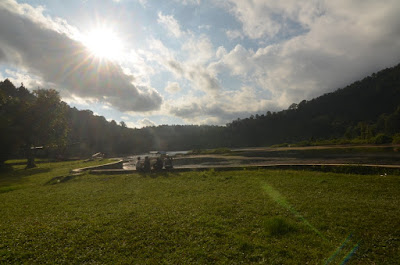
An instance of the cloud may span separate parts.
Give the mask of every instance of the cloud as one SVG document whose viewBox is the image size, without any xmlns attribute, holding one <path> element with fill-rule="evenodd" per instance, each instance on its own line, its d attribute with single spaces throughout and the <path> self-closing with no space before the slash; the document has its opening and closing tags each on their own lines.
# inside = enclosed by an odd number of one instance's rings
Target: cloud
<svg viewBox="0 0 400 265">
<path fill-rule="evenodd" d="M 115 63 L 103 61 L 89 55 L 86 49 L 79 41 L 79 31 L 62 19 L 47 17 L 45 7 L 35 7 L 9 0 L 2 0 L 0 4 L 0 62 L 5 66 L 11 65 L 19 71 L 5 73 L 28 86 L 31 79 L 44 86 L 52 86 L 60 90 L 64 98 L 88 102 L 101 102 L 105 105 L 125 111 L 148 111 L 161 110 L 156 114 L 176 116 L 189 123 L 204 123 L 223 124 L 237 118 L 287 108 L 291 103 L 312 98 L 345 86 L 383 68 L 397 64 L 400 60 L 400 5 L 398 0 L 364 1 L 281 0 L 218 0 L 210 2 L 195 0 L 175 1 L 154 11 L 156 25 L 150 22 L 142 36 L 147 42 L 138 44 L 124 57 L 123 68 Z M 152 84 L 165 93 L 177 93 L 173 95 L 167 95 L 166 100 L 153 88 Z M 207 26 L 198 24 L 200 15 L 207 14 Z M 216 19 L 223 23 L 223 29 L 215 23 Z M 180 15 L 171 15 L 166 12 L 173 12 Z M 192 6 L 178 6 L 177 3 Z M 224 9 L 214 7 L 215 3 Z"/>
<path fill-rule="evenodd" d="M 220 47 L 217 51 L 217 57 L 222 59 L 217 62 L 210 64 L 211 69 L 215 69 L 220 72 L 225 66 L 229 72 L 233 75 L 241 76 L 245 76 L 250 74 L 254 72 L 254 62 L 253 60 L 254 52 L 246 49 L 238 43 L 228 54 L 225 49 Z"/>
<path fill-rule="evenodd" d="M 231 40 L 238 39 L 238 38 L 240 39 L 244 39 L 244 36 L 242 32 L 238 30 L 227 30 L 226 33 L 227 37 Z"/>
<path fill-rule="evenodd" d="M 56 84 L 64 95 L 74 95 L 78 97 L 96 98 L 100 101 L 107 102 L 111 104 L 120 111 L 150 111 L 160 109 L 163 99 L 154 89 L 146 87 L 137 87 L 132 84 L 133 77 L 125 74 L 120 66 L 113 62 L 99 59 L 91 55 L 83 44 L 73 38 L 77 31 L 70 26 L 65 21 L 58 19 L 52 19 L 43 15 L 43 8 L 34 8 L 26 4 L 19 4 L 12 0 L 4 0 L 0 5 L 0 42 L 0 54 L 6 54 L 6 58 L 2 57 L 3 62 L 25 69 L 33 75 L 39 76 L 44 82 Z"/>
<path fill-rule="evenodd" d="M 194 88 L 201 91 L 208 93 L 214 93 L 220 90 L 220 86 L 219 81 L 212 71 L 208 70 L 204 65 L 198 64 L 183 64 L 177 61 L 171 60 L 165 64 L 166 69 L 175 74 L 179 78 L 185 78 L 191 82 Z"/>
<path fill-rule="evenodd" d="M 193 85 L 199 90 L 216 95 L 215 93 L 217 93 L 221 88 L 218 78 L 208 69 L 200 65 L 194 65 L 189 67 L 187 73 L 186 71 L 185 76 L 188 80 L 192 81 Z"/>
<path fill-rule="evenodd" d="M 86 98 L 88 97 L 83 98 L 73 95 L 68 95 L 67 97 L 63 97 L 63 101 L 70 105 L 74 105 L 83 106 L 88 109 L 91 105 L 92 106 L 98 102 L 98 100 L 93 98 Z M 107 105 L 105 105 L 101 107 L 103 108 L 101 109 L 109 109 L 111 108 Z"/>
<path fill-rule="evenodd" d="M 159 12 L 158 14 L 158 18 L 157 22 L 166 28 L 171 34 L 177 38 L 183 37 L 184 33 L 181 29 L 180 25 L 176 19 L 171 15 L 163 15 L 162 12 Z"/>
<path fill-rule="evenodd" d="M 213 27 L 212 26 L 207 24 L 205 25 L 200 25 L 199 24 L 198 29 L 203 30 L 204 29 L 205 30 L 209 30 Z"/>
<path fill-rule="evenodd" d="M 155 39 L 149 39 L 149 46 L 152 51 L 146 54 L 148 60 L 153 61 L 162 66 L 166 70 L 170 72 L 178 79 L 182 79 L 183 78 L 191 82 L 193 88 L 208 93 L 215 95 L 216 92 L 220 90 L 220 83 L 216 75 L 207 67 L 206 63 L 213 59 L 215 52 L 210 38 L 204 34 L 197 36 L 190 32 L 183 32 L 178 22 L 171 16 L 164 16 L 160 11 L 158 14 L 158 22 L 166 26 L 167 29 L 176 37 L 180 37 L 182 43 L 180 49 L 180 57 L 185 59 L 180 61 L 176 59 L 175 53 L 165 46 L 161 40 Z"/>
<path fill-rule="evenodd" d="M 141 120 L 138 123 L 139 127 L 148 127 L 155 126 L 155 123 L 149 119 L 147 118 L 145 118 Z"/>
<path fill-rule="evenodd" d="M 179 117 L 192 124 L 208 124 L 223 125 L 235 119 L 247 117 L 256 113 L 265 113 L 267 108 L 270 110 L 277 110 L 278 108 L 277 104 L 272 100 L 263 99 L 261 95 L 254 88 L 245 86 L 235 91 L 228 91 L 220 92 L 219 97 L 210 97 L 206 95 L 202 97 L 188 96 L 183 98 L 168 105 L 167 111 L 172 115 Z"/>
<path fill-rule="evenodd" d="M 36 76 L 29 75 L 29 74 L 23 71 L 16 71 L 8 69 L 6 69 L 5 72 L 7 74 L 8 78 L 14 85 L 18 86 L 22 83 L 26 88 L 31 89 L 43 88 L 44 87 L 50 86 L 53 84 L 47 84 L 40 78 Z"/>
<path fill-rule="evenodd" d="M 400 34 L 399 30 L 400 20 L 397 15 L 400 10 L 400 4 L 384 5 L 373 2 L 358 5 L 350 4 L 346 0 L 327 4 L 322 15 L 316 16 L 316 12 L 311 12 L 307 17 L 304 12 L 295 12 L 293 8 L 285 11 L 288 17 L 297 18 L 299 23 L 308 27 L 307 31 L 286 41 L 261 47 L 255 51 L 237 44 L 232 50 L 228 51 L 223 47 L 218 48 L 217 53 L 218 61 L 211 63 L 209 67 L 214 73 L 219 74 L 223 73 L 239 77 L 242 81 L 250 84 L 253 88 L 258 87 L 262 90 L 244 91 L 230 94 L 231 103 L 220 104 L 226 113 L 220 114 L 220 121 L 229 116 L 229 106 L 234 106 L 231 102 L 236 102 L 237 106 L 250 105 L 254 114 L 262 110 L 272 110 L 287 108 L 292 102 L 299 102 L 304 99 L 309 99 L 345 86 L 383 68 L 397 64 L 400 60 Z M 231 113 L 237 113 L 238 117 L 243 114 L 237 107 L 233 107 Z M 186 109 L 186 119 L 196 118 L 189 115 L 190 111 Z M 206 111 L 210 117 L 214 117 L 211 112 Z M 260 35 L 267 35 L 267 31 Z M 318 10 L 317 6 L 312 10 Z M 193 113 L 199 110 L 193 109 Z"/>
<path fill-rule="evenodd" d="M 175 0 L 173 1 L 178 2 L 184 5 L 200 5 L 201 1 L 202 0 Z"/>
<path fill-rule="evenodd" d="M 151 120 L 147 118 L 142 118 L 144 119 L 139 120 L 136 122 L 131 121 L 131 119 L 132 118 L 126 117 L 121 117 L 122 121 L 123 119 L 128 128 L 138 128 L 149 127 L 156 126 L 156 123 Z M 128 120 L 129 118 L 130 120 Z"/>
<path fill-rule="evenodd" d="M 182 77 L 184 75 L 185 71 L 181 63 L 173 59 L 166 61 L 165 67 L 168 69 L 174 74 L 178 77 Z"/>
<path fill-rule="evenodd" d="M 179 84 L 178 82 L 168 82 L 167 86 L 166 86 L 165 90 L 170 93 L 176 93 L 182 90 L 182 89 Z"/>
<path fill-rule="evenodd" d="M 203 64 L 213 58 L 214 54 L 213 46 L 210 40 L 207 36 L 203 35 L 198 36 L 200 37 L 192 37 L 185 41 L 181 48 L 184 53 L 185 51 L 186 55 L 186 60 L 190 62 L 191 63 L 198 63 Z"/>
<path fill-rule="evenodd" d="M 209 36 L 197 35 L 188 31 L 184 35 L 180 35 L 179 45 L 174 52 L 158 40 L 159 53 L 164 55 L 158 62 L 180 82 L 184 79 L 189 81 L 193 88 L 205 92 L 203 97 L 186 96 L 182 103 L 177 101 L 169 104 L 170 114 L 183 118 L 186 122 L 201 123 L 205 121 L 211 121 L 216 124 L 222 124 L 236 118 L 247 114 L 262 113 L 287 108 L 291 103 L 315 97 L 347 85 L 385 67 L 397 64 L 400 60 L 400 16 L 400 6 L 397 0 L 386 0 L 382 2 L 370 1 L 328 1 L 284 0 L 280 1 L 266 0 L 230 0 L 218 1 L 218 5 L 223 7 L 241 23 L 241 30 L 235 28 L 225 30 L 227 38 L 241 42 L 229 50 L 221 45 L 215 50 Z M 181 31 L 182 27 L 174 20 Z M 247 43 L 253 43 L 250 48 Z"/>
<path fill-rule="evenodd" d="M 218 3 L 235 16 L 242 24 L 243 33 L 252 39 L 257 39 L 267 37 L 273 37 L 280 33 L 290 31 L 294 25 L 307 29 L 312 22 L 318 17 L 324 13 L 323 5 L 323 1 L 295 0 L 284 0 L 280 1 L 268 0 L 229 0 L 227 1 L 219 0 Z"/>
<path fill-rule="evenodd" d="M 312 1 L 305 3 L 301 1 L 231 1 L 231 5 L 227 7 L 243 24 L 243 33 L 251 38 L 267 39 L 290 30 L 289 25 L 301 25 L 298 33 L 284 41 L 269 44 L 254 51 L 237 44 L 230 52 L 221 46 L 217 51 L 218 61 L 211 63 L 209 67 L 215 73 L 219 74 L 223 73 L 240 77 L 243 81 L 260 88 L 281 108 L 287 108 L 291 103 L 312 98 L 345 86 L 383 68 L 397 64 L 400 60 L 400 19 L 398 15 L 400 8 L 398 2 L 389 0 L 384 2 L 366 1 L 336 1 L 332 2 Z M 273 20 L 271 25 L 264 26 L 260 24 L 270 20 Z"/>
<path fill-rule="evenodd" d="M 0 51 L 0 62 L 8 60 L 7 59 L 7 55 L 6 57 L 5 51 L 1 50 Z"/>
<path fill-rule="evenodd" d="M 212 54 L 212 47 L 208 39 L 201 37 L 198 45 L 193 44 L 192 40 L 190 39 L 183 45 L 188 52 L 193 52 L 194 54 L 198 54 L 200 59 L 195 59 L 191 60 L 191 56 L 187 57 L 187 61 L 182 62 L 177 60 L 173 52 L 169 49 L 159 40 L 153 39 L 149 40 L 150 51 L 145 53 L 146 58 L 148 61 L 152 61 L 162 66 L 166 70 L 174 75 L 178 80 L 183 78 L 189 80 L 194 88 L 203 92 L 215 94 L 221 87 L 218 78 L 211 70 L 206 67 L 205 61 L 211 58 Z"/>
<path fill-rule="evenodd" d="M 150 86 L 151 82 L 151 81 L 150 77 L 156 73 L 156 69 L 155 69 L 150 65 L 146 62 L 146 60 L 145 55 L 141 54 L 143 52 L 140 50 L 131 50 L 125 57 L 127 61 L 126 65 L 123 69 L 125 74 L 129 76 L 134 76 L 135 78 L 134 83 L 137 85 L 146 86 Z"/>
</svg>

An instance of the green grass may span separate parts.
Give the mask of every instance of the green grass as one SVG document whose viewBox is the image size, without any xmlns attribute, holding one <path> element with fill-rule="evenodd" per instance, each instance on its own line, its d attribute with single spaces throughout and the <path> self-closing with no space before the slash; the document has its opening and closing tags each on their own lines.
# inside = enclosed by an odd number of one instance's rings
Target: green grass
<svg viewBox="0 0 400 265">
<path fill-rule="evenodd" d="M 37 167 L 29 169 L 25 169 L 26 163 L 25 158 L 20 160 L 10 160 L 6 162 L 6 165 L 11 165 L 13 170 L 7 170 L 4 172 L 0 172 L 0 193 L 11 191 L 16 189 L 30 187 L 30 186 L 39 184 L 41 184 L 37 182 L 47 178 L 62 177 L 67 177 L 70 173 L 71 169 L 87 167 L 91 166 L 104 164 L 112 162 L 112 160 L 106 159 L 98 161 L 94 161 L 86 162 L 82 161 L 56 162 L 51 162 L 47 160 L 36 160 Z"/>
<path fill-rule="evenodd" d="M 288 219 L 277 216 L 269 219 L 265 221 L 265 230 L 269 236 L 277 236 L 284 235 L 288 233 L 297 231 L 297 225 L 295 225 L 287 221 L 287 220 Z"/>
<path fill-rule="evenodd" d="M 356 175 L 301 171 L 257 170 L 218 172 L 213 170 L 202 172 L 114 175 L 81 175 L 58 182 L 55 177 L 67 175 L 71 168 L 88 166 L 79 162 L 39 164 L 39 168 L 29 174 L 21 170 L 13 173 L 16 180 L 15 184 L 7 176 L 1 187 L 8 187 L 8 191 L 0 193 L 0 264 L 86 263 L 91 264 L 313 264 L 341 264 L 347 257 L 350 264 L 396 264 L 400 258 L 400 178 L 396 176 Z"/>
</svg>

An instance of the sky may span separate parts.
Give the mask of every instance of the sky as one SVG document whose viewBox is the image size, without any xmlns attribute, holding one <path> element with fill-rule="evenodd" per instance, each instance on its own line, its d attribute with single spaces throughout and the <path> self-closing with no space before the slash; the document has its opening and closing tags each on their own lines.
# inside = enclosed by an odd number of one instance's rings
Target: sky
<svg viewBox="0 0 400 265">
<path fill-rule="evenodd" d="M 314 98 L 350 84 L 380 70 L 400 64 L 400 0 L 337 0 L 333 1 L 311 0 L 79 0 L 0 0 L 0 80 L 9 79 L 18 87 L 22 82 L 27 89 L 52 88 L 59 91 L 63 101 L 79 109 L 89 109 L 109 120 L 123 121 L 131 128 L 169 124 L 199 124 L 224 125 L 235 119 L 286 109 L 293 103 Z"/>
</svg>

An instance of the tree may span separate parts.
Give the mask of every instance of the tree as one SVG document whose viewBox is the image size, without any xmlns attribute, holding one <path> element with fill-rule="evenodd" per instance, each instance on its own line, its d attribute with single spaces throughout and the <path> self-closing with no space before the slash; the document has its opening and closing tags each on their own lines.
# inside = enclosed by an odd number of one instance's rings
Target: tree
<svg viewBox="0 0 400 265">
<path fill-rule="evenodd" d="M 27 168 L 35 167 L 33 152 L 34 154 L 34 147 L 39 146 L 43 146 L 48 149 L 54 149 L 60 151 L 64 149 L 67 143 L 68 128 L 67 123 L 67 118 L 66 114 L 68 109 L 68 105 L 60 100 L 59 94 L 56 90 L 52 89 L 47 90 L 43 89 L 39 89 L 34 91 L 35 98 L 33 102 L 28 103 L 26 115 L 23 120 L 23 129 L 24 127 L 23 137 L 28 159 Z"/>
<path fill-rule="evenodd" d="M 392 135 L 400 132 L 400 106 L 399 106 L 394 113 L 393 113 L 388 116 L 387 116 L 385 124 L 386 130 L 387 133 L 392 134 Z"/>
<path fill-rule="evenodd" d="M 9 158 L 11 154 L 17 151 L 22 141 L 21 132 L 24 130 L 21 122 L 26 112 L 26 102 L 33 98 L 32 94 L 29 95 L 25 93 L 26 91 L 20 88 L 18 90 L 7 78 L 4 82 L 0 82 L 0 144 L 1 148 L 0 157 L 0 167 L 4 167 L 4 162 Z M 19 98 L 20 94 L 24 94 L 23 99 Z"/>
<path fill-rule="evenodd" d="M 298 106 L 298 104 L 294 103 L 293 103 L 289 106 L 288 110 L 296 110 Z"/>
</svg>

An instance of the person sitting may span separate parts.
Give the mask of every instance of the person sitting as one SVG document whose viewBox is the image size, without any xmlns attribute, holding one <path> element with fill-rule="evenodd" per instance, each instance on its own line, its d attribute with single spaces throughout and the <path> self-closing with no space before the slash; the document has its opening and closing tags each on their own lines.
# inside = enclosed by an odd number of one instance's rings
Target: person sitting
<svg viewBox="0 0 400 265">
<path fill-rule="evenodd" d="M 143 164 L 141 160 L 141 157 L 138 157 L 137 159 L 136 166 L 136 170 L 139 171 L 143 171 Z"/>
<path fill-rule="evenodd" d="M 148 156 L 146 156 L 144 161 L 144 165 L 143 170 L 146 172 L 150 172 L 151 168 L 150 164 L 150 160 Z"/>
<path fill-rule="evenodd" d="M 163 162 L 161 158 L 159 156 L 156 160 L 155 164 L 153 166 L 154 170 L 162 170 L 163 166 Z"/>
<path fill-rule="evenodd" d="M 173 168 L 172 159 L 172 158 L 168 156 L 168 158 L 167 156 L 164 160 L 164 163 L 165 169 L 171 169 Z"/>
</svg>

